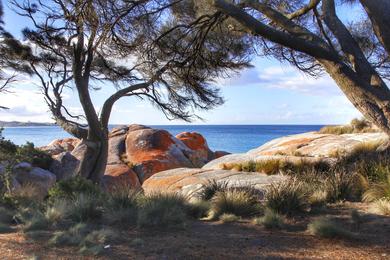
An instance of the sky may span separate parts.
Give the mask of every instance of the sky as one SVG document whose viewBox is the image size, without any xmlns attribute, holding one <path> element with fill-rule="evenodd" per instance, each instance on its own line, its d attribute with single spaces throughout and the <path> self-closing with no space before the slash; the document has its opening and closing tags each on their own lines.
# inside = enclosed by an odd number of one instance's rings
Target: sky
<svg viewBox="0 0 390 260">
<path fill-rule="evenodd" d="M 225 104 L 211 111 L 196 113 L 204 119 L 192 122 L 192 124 L 319 124 L 343 124 L 361 115 L 346 98 L 331 78 L 326 75 L 319 78 L 313 78 L 305 75 L 288 64 L 282 64 L 276 60 L 265 58 L 255 58 L 252 63 L 255 67 L 243 71 L 231 78 L 217 80 L 216 84 L 221 88 L 221 93 L 225 100 Z M 13 121 L 52 122 L 51 116 L 36 83 L 38 83 L 37 79 L 24 77 L 11 89 L 12 93 L 0 94 L 0 105 L 9 107 L 9 110 L 0 110 L 0 121 Z M 114 107 L 110 121 L 111 124 L 129 124 L 134 123 L 150 125 L 174 125 L 187 123 L 179 120 L 170 121 L 165 118 L 163 113 L 154 107 L 148 102 L 129 97 L 119 100 Z M 5 28 L 17 36 L 27 23 L 26 19 L 16 16 L 6 5 L 5 10 Z M 69 110 L 76 113 L 81 110 L 78 103 L 77 91 L 68 91 L 64 98 Z M 113 89 L 104 88 L 91 94 L 97 111 L 107 96 L 113 93 Z M 349 10 L 349 16 L 354 13 Z"/>
</svg>

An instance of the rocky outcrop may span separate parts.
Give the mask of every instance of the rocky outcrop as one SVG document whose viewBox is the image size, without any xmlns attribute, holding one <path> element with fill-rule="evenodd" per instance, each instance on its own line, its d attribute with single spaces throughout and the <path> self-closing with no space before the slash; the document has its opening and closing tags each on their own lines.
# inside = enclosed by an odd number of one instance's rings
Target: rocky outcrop
<svg viewBox="0 0 390 260">
<path fill-rule="evenodd" d="M 339 135 L 325 134 L 321 134 L 314 132 L 288 136 L 275 139 L 257 148 L 241 154 L 232 154 L 221 157 L 210 162 L 202 167 L 204 169 L 223 169 L 228 164 L 240 164 L 252 161 L 283 160 L 294 163 L 304 160 L 308 162 L 325 162 L 332 163 L 336 161 L 339 155 L 347 155 L 352 153 L 358 149 L 369 149 L 371 146 L 373 149 L 386 141 L 388 137 L 383 133 L 370 133 L 348 134 Z"/>
<path fill-rule="evenodd" d="M 28 184 L 32 185 L 37 188 L 40 197 L 46 196 L 49 189 L 55 184 L 56 180 L 56 176 L 49 171 L 37 167 L 33 167 L 30 163 L 23 162 L 16 165 L 13 169 L 13 174 L 15 178 L 22 186 Z"/>
<path fill-rule="evenodd" d="M 265 174 L 258 173 L 240 172 L 224 170 L 188 169 L 190 168 L 181 168 L 160 172 L 155 174 L 147 180 L 146 180 L 142 186 L 145 192 L 165 191 L 168 192 L 178 192 L 190 198 L 195 198 L 204 187 L 204 185 L 213 180 L 219 183 L 226 183 L 228 187 L 241 187 L 250 186 L 259 190 L 262 191 L 270 184 L 278 181 L 282 181 L 285 177 L 280 175 L 276 175 L 268 176 Z"/>
<path fill-rule="evenodd" d="M 109 146 L 107 167 L 103 181 L 105 186 L 110 187 L 124 181 L 134 187 L 139 187 L 143 182 L 154 174 L 158 172 L 181 167 L 201 167 L 212 159 L 216 158 L 216 154 L 210 150 L 205 139 L 199 133 L 184 133 L 180 134 L 176 137 L 164 130 L 154 129 L 141 125 L 131 125 L 118 127 L 112 130 L 109 135 Z M 79 164 L 79 161 L 85 149 L 85 144 L 77 139 L 71 139 L 55 140 L 50 144 L 42 149 L 48 151 L 53 150 L 52 154 L 54 159 L 50 169 L 59 179 L 64 179 L 74 175 Z"/>
</svg>

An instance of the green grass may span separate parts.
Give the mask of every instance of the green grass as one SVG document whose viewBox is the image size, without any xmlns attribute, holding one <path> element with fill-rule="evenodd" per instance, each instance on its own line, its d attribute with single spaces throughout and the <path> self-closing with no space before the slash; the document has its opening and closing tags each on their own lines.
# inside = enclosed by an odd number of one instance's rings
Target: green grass
<svg viewBox="0 0 390 260">
<path fill-rule="evenodd" d="M 355 234 L 345 229 L 331 219 L 326 217 L 322 217 L 315 220 L 308 225 L 308 230 L 310 234 L 324 238 L 345 238 L 350 239 L 355 237 Z"/>
<path fill-rule="evenodd" d="M 97 220 L 101 218 L 103 212 L 102 207 L 102 203 L 101 198 L 97 197 L 92 194 L 85 194 L 81 193 L 70 202 L 69 215 L 70 219 L 76 222 L 85 222 Z"/>
<path fill-rule="evenodd" d="M 263 225 L 265 228 L 270 229 L 282 229 L 285 225 L 285 218 L 281 215 L 273 211 L 274 210 L 267 209 L 265 212 L 264 216 L 260 217 L 254 218 L 252 222 L 256 225 Z"/>
<path fill-rule="evenodd" d="M 242 189 L 232 188 L 227 190 L 218 192 L 214 196 L 211 201 L 210 218 L 216 219 L 223 214 L 227 213 L 242 217 L 249 217 L 258 214 L 261 210 L 261 205 L 258 198 L 256 191 L 250 189 Z"/>
</svg>

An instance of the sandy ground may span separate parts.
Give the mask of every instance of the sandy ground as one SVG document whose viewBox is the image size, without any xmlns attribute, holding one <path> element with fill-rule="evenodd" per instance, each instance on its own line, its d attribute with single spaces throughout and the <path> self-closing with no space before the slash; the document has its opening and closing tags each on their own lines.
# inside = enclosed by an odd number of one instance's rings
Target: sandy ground
<svg viewBox="0 0 390 260">
<path fill-rule="evenodd" d="M 355 259 L 390 259 L 390 218 L 368 214 L 364 216 L 363 222 L 359 227 L 352 223 L 350 219 L 351 208 L 357 208 L 362 212 L 366 212 L 366 207 L 359 203 L 345 203 L 333 206 L 321 214 L 297 217 L 289 221 L 286 229 L 279 231 L 273 231 L 267 230 L 260 226 L 254 226 L 248 219 L 236 223 L 224 224 L 218 222 L 192 221 L 185 229 L 173 230 L 141 230 L 137 229 L 121 230 L 118 237 L 100 257 L 84 257 L 77 254 L 77 248 L 68 247 L 60 248 L 53 248 L 46 245 L 44 237 L 40 242 L 27 240 L 22 233 L 0 234 L 0 259 L 30 259 L 34 256 L 40 259 Z M 334 217 L 347 228 L 359 234 L 357 239 L 350 240 L 334 239 L 324 239 L 313 236 L 307 233 L 306 229 L 309 222 L 320 215 L 328 215 Z"/>
</svg>

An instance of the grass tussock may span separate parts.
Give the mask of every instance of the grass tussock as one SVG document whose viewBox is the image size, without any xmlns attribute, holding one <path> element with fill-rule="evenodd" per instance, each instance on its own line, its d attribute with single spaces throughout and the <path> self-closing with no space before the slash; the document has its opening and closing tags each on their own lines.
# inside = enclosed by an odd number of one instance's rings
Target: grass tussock
<svg viewBox="0 0 390 260">
<path fill-rule="evenodd" d="M 240 220 L 240 217 L 237 216 L 233 214 L 232 214 L 225 213 L 220 216 L 219 215 L 219 220 L 223 223 L 229 223 L 236 222 Z"/>
<path fill-rule="evenodd" d="M 198 192 L 198 197 L 202 200 L 207 201 L 211 200 L 216 193 L 219 192 L 224 191 L 228 189 L 228 183 L 226 182 L 218 182 L 215 180 L 211 180 L 204 184 L 203 184 L 201 189 L 199 193 Z"/>
<path fill-rule="evenodd" d="M 187 204 L 186 199 L 182 196 L 178 194 L 172 193 L 155 193 L 147 196 L 145 198 L 142 202 L 138 211 L 137 223 L 139 227 L 157 227 L 161 228 L 172 227 L 184 227 L 186 223 L 187 219 Z"/>
<path fill-rule="evenodd" d="M 322 217 L 315 220 L 308 225 L 308 230 L 310 234 L 324 238 L 333 238 L 350 239 L 355 237 L 355 234 L 345 229 L 341 226 L 331 219 L 326 217 Z"/>
<path fill-rule="evenodd" d="M 385 199 L 390 200 L 390 175 L 389 173 L 386 180 L 381 182 L 372 184 L 366 191 L 363 195 L 363 200 L 367 202 L 372 202 L 381 199 Z"/>
<path fill-rule="evenodd" d="M 390 200 L 388 199 L 382 198 L 371 203 L 370 208 L 370 212 L 375 214 L 387 216 L 390 216 Z"/>
<path fill-rule="evenodd" d="M 305 188 L 304 183 L 299 180 L 295 177 L 289 177 L 286 181 L 282 181 L 277 183 L 271 184 L 266 191 L 265 196 L 266 202 L 266 206 L 270 209 L 278 213 L 288 215 L 292 215 L 296 213 L 303 212 L 307 209 L 307 192 Z"/>
<path fill-rule="evenodd" d="M 378 129 L 374 127 L 374 125 L 365 119 L 353 119 L 348 125 L 330 126 L 326 126 L 320 129 L 319 133 L 324 134 L 334 134 L 338 135 L 345 134 L 358 133 L 362 133 L 379 132 L 379 130 Z"/>
<path fill-rule="evenodd" d="M 268 209 L 265 212 L 264 216 L 260 217 L 254 218 L 252 222 L 256 225 L 263 225 L 265 228 L 270 229 L 282 229 L 285 225 L 285 218 L 281 215 L 272 210 Z"/>
<path fill-rule="evenodd" d="M 258 195 L 255 190 L 249 188 L 247 189 L 243 189 L 231 188 L 224 191 L 217 192 L 211 201 L 210 218 L 214 219 L 218 219 L 222 214 L 233 214 L 240 217 L 249 217 L 257 214 L 261 211 L 261 207 L 259 201 Z"/>
<path fill-rule="evenodd" d="M 211 205 L 211 202 L 206 200 L 202 200 L 198 199 L 199 200 L 192 201 L 188 203 L 187 210 L 187 214 L 191 217 L 195 219 L 199 219 L 207 217 L 209 213 Z"/>
<path fill-rule="evenodd" d="M 252 161 L 241 163 L 236 163 L 226 164 L 226 163 L 222 165 L 222 169 L 227 170 L 231 170 L 249 172 L 257 172 L 264 173 L 268 175 L 273 175 L 281 173 L 297 173 L 305 171 L 309 169 L 314 169 L 320 171 L 328 170 L 331 167 L 328 163 L 320 161 L 318 162 L 312 162 L 304 159 L 294 162 L 290 162 L 283 159 L 272 159 L 270 160 Z"/>
</svg>

